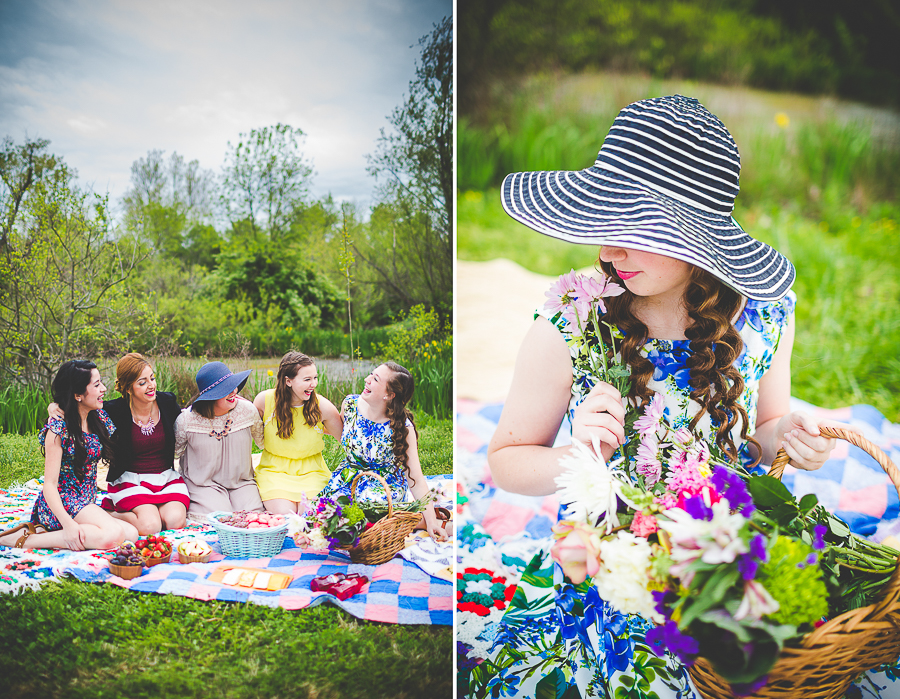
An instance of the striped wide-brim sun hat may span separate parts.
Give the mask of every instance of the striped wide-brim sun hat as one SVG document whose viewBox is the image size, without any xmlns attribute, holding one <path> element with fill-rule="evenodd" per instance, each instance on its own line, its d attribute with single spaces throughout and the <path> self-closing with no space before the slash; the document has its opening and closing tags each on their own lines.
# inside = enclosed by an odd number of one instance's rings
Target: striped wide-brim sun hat
<svg viewBox="0 0 900 699">
<path fill-rule="evenodd" d="M 593 166 L 583 170 L 515 173 L 506 176 L 502 189 L 503 207 L 510 216 L 532 229 L 553 237 L 578 244 L 609 245 L 666 255 L 700 267 L 749 298 L 763 301 L 780 299 L 788 292 L 795 278 L 794 266 L 772 247 L 749 236 L 732 217 L 734 201 L 739 189 L 740 157 L 734 140 L 721 121 L 695 99 L 677 95 L 638 101 L 624 108 L 615 119 Z"/>
</svg>

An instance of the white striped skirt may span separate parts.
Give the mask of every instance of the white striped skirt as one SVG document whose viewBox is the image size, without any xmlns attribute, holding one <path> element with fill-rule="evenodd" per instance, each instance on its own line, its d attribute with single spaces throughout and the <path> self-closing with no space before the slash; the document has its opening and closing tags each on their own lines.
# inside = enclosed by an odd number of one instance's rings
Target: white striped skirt
<svg viewBox="0 0 900 699">
<path fill-rule="evenodd" d="M 108 493 L 100 505 L 106 510 L 121 512 L 133 511 L 138 506 L 150 504 L 158 506 L 174 501 L 183 503 L 186 509 L 191 502 L 186 485 L 180 474 L 173 469 L 168 469 L 158 474 L 126 472 L 114 482 L 108 484 Z"/>
</svg>

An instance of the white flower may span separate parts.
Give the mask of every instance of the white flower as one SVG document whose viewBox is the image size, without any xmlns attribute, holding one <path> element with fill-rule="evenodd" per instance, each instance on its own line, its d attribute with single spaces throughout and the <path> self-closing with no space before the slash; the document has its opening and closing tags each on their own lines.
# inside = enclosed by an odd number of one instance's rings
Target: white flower
<svg viewBox="0 0 900 699">
<path fill-rule="evenodd" d="M 320 550 L 324 550 L 329 548 L 328 542 L 321 527 L 314 527 L 307 535 L 310 542 L 310 548 Z"/>
<path fill-rule="evenodd" d="M 723 499 L 711 505 L 713 516 L 712 520 L 695 519 L 687 512 L 679 508 L 671 508 L 665 511 L 665 517 L 658 518 L 658 526 L 669 534 L 672 547 L 671 556 L 675 563 L 671 569 L 672 575 L 682 578 L 685 585 L 689 585 L 693 575 L 687 572 L 688 566 L 699 558 L 709 564 L 732 563 L 737 555 L 748 551 L 747 545 L 740 537 L 740 532 L 748 520 L 740 514 L 732 514 L 727 500 Z"/>
<path fill-rule="evenodd" d="M 615 464 L 607 465 L 600 455 L 600 442 L 594 438 L 594 452 L 587 446 L 577 440 L 573 440 L 571 452 L 560 458 L 559 464 L 567 469 L 554 480 L 559 488 L 557 492 L 561 503 L 567 504 L 566 518 L 595 525 L 604 517 L 607 533 L 620 524 L 616 515 L 618 497 L 633 507 L 632 503 L 622 495 L 623 481 L 616 477 L 618 473 Z"/>
<path fill-rule="evenodd" d="M 621 531 L 615 538 L 602 540 L 600 544 L 600 569 L 593 579 L 593 583 L 602 597 L 614 608 L 623 613 L 634 613 L 661 624 L 665 620 L 656 610 L 652 593 L 646 588 L 649 580 L 648 572 L 652 551 L 648 541 L 629 532 Z"/>
<path fill-rule="evenodd" d="M 747 617 L 755 621 L 775 612 L 779 609 L 780 605 L 768 592 L 762 584 L 754 580 L 749 580 L 744 583 L 744 596 L 738 609 L 734 616 L 735 620 L 739 621 Z"/>
</svg>

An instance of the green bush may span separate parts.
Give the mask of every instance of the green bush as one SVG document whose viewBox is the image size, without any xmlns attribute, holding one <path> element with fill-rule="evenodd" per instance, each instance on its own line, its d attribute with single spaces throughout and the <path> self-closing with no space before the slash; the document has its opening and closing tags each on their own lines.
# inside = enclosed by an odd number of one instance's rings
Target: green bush
<svg viewBox="0 0 900 699">
<path fill-rule="evenodd" d="M 34 433 L 29 435 L 7 434 L 0 433 L 0 487 L 7 488 L 14 485 L 18 485 L 43 475 L 44 467 L 44 457 L 37 437 Z"/>
<path fill-rule="evenodd" d="M 8 386 L 0 390 L 0 433 L 5 432 L 13 434 L 28 434 L 38 431 L 47 420 L 47 406 L 52 400 L 49 391 L 36 388 L 29 388 L 21 386 Z"/>
</svg>

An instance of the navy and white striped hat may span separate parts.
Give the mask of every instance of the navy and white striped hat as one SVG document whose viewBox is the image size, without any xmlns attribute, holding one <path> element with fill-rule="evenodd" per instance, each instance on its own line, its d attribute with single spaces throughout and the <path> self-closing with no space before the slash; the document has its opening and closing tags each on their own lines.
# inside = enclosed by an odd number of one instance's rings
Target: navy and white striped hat
<svg viewBox="0 0 900 699">
<path fill-rule="evenodd" d="M 507 175 L 502 186 L 503 207 L 511 217 L 541 233 L 573 243 L 614 246 L 651 252 L 679 259 L 704 269 L 745 296 L 758 300 L 778 300 L 788 292 L 795 278 L 794 266 L 772 247 L 748 236 L 732 217 L 735 198 L 739 190 L 740 157 L 735 142 L 721 121 L 695 99 L 677 95 L 638 101 L 624 108 L 615 120 L 592 167 L 578 171 L 528 172 Z"/>
</svg>

